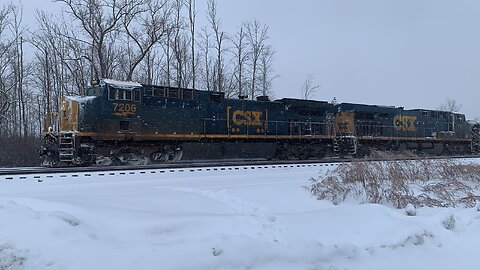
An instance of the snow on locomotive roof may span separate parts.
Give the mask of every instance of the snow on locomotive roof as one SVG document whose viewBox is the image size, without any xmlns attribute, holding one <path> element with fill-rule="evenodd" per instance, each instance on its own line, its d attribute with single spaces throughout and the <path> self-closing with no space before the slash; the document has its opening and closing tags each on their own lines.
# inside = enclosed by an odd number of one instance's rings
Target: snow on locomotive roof
<svg viewBox="0 0 480 270">
<path fill-rule="evenodd" d="M 476 125 L 480 124 L 478 121 L 474 120 L 467 120 L 467 123 L 471 125 Z"/>
<path fill-rule="evenodd" d="M 95 99 L 98 96 L 66 96 L 66 98 L 77 102 L 82 103 Z"/>
<path fill-rule="evenodd" d="M 102 79 L 101 81 L 105 83 L 113 86 L 117 88 L 128 89 L 130 89 L 142 87 L 142 85 L 141 84 L 137 82 L 127 81 L 122 81 L 110 79 Z"/>
</svg>

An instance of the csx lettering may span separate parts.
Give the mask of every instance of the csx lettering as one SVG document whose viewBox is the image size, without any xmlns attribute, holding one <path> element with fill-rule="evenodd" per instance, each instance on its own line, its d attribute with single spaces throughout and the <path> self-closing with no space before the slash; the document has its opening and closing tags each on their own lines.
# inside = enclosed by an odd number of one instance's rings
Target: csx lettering
<svg viewBox="0 0 480 270">
<path fill-rule="evenodd" d="M 398 131 L 416 131 L 416 127 L 415 124 L 417 117 L 415 116 L 406 116 L 398 115 L 393 118 L 393 120 L 394 128 Z"/>
<path fill-rule="evenodd" d="M 245 125 L 258 126 L 262 126 L 262 121 L 261 119 L 263 112 L 255 111 L 247 111 L 237 110 L 233 112 L 233 116 L 232 116 L 234 124 L 240 126 Z"/>
</svg>

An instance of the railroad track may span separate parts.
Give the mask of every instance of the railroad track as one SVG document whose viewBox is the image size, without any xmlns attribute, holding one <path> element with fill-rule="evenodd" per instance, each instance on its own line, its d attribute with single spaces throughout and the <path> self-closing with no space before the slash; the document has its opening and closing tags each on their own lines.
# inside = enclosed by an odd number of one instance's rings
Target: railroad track
<svg viewBox="0 0 480 270">
<path fill-rule="evenodd" d="M 207 167 L 218 167 L 241 166 L 252 166 L 275 165 L 284 165 L 297 164 L 330 163 L 347 162 L 347 159 L 324 159 L 320 160 L 284 160 L 280 161 L 264 160 L 225 160 L 187 161 L 171 162 L 160 164 L 125 166 L 101 166 L 79 167 L 55 167 L 51 168 L 45 167 L 31 167 L 9 168 L 0 168 L 0 176 L 8 175 L 36 174 L 41 173 L 67 173 L 76 172 L 80 173 L 85 172 L 116 171 L 141 170 L 155 170 L 162 169 L 166 170 L 171 169 L 179 169 Z"/>
<path fill-rule="evenodd" d="M 379 158 L 342 158 L 328 158 L 317 160 L 223 160 L 193 161 L 184 161 L 147 165 L 125 166 L 101 166 L 79 167 L 60 167 L 56 168 L 36 167 L 0 168 L 0 180 L 26 179 L 29 178 L 40 179 L 58 174 L 65 178 L 70 175 L 74 177 L 85 176 L 90 176 L 94 173 L 98 173 L 100 176 L 109 175 L 116 175 L 135 174 L 133 172 L 138 171 L 143 174 L 149 171 L 158 171 L 161 173 L 169 171 L 173 172 L 175 170 L 182 172 L 186 170 L 195 171 L 203 171 L 198 168 L 213 168 L 208 170 L 226 170 L 225 168 L 233 167 L 247 169 L 255 169 L 268 168 L 264 166 L 270 166 L 273 168 L 325 166 L 321 164 L 330 164 L 347 163 L 356 161 L 415 160 L 438 159 L 478 159 L 480 157 L 471 155 L 465 156 L 448 156 L 426 157 L 398 157 L 385 159 Z"/>
</svg>

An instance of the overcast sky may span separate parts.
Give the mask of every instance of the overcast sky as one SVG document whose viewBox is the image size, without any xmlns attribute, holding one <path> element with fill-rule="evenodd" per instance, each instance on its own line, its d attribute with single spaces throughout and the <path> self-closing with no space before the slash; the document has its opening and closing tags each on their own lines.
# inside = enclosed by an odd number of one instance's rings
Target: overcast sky
<svg viewBox="0 0 480 270">
<path fill-rule="evenodd" d="M 300 97 L 300 86 L 308 74 L 313 74 L 320 87 L 315 94 L 314 99 L 331 101 L 335 96 L 339 102 L 349 102 L 401 106 L 408 108 L 437 108 L 449 96 L 462 105 L 462 111 L 470 118 L 480 117 L 480 22 L 480 0 L 297 0 L 293 1 L 275 0 L 218 0 L 218 12 L 226 32 L 233 33 L 243 21 L 257 19 L 269 26 L 271 43 L 277 51 L 275 65 L 276 73 L 280 76 L 274 83 L 275 98 Z M 49 0 L 22 0 L 26 16 L 32 16 L 33 10 L 37 8 L 59 12 L 58 4 L 54 4 Z M 199 16 L 205 16 L 205 0 L 197 0 Z M 26 18 L 26 22 L 34 25 L 34 20 Z"/>
</svg>

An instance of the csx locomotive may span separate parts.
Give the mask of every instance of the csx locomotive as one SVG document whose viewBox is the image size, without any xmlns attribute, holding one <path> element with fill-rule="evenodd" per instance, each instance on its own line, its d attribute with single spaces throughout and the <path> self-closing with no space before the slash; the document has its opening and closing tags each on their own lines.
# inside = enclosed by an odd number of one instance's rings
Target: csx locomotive
<svg viewBox="0 0 480 270">
<path fill-rule="evenodd" d="M 63 99 L 60 112 L 47 115 L 45 125 L 46 132 L 42 152 L 45 165 L 58 165 L 120 164 L 131 163 L 140 164 L 181 160 L 260 158 L 271 159 L 306 159 L 327 157 L 358 156 L 368 155 L 373 148 L 382 151 L 413 151 L 431 155 L 464 154 L 480 151 L 478 127 L 467 122 L 463 114 L 443 111 L 418 109 L 406 110 L 401 107 L 378 106 L 348 103 L 336 104 L 322 101 L 304 100 L 286 98 L 270 101 L 265 95 L 254 100 L 224 98 L 224 93 L 181 88 L 150 85 L 106 79 L 102 79 L 88 88 L 88 97 L 68 96 Z"/>
</svg>

